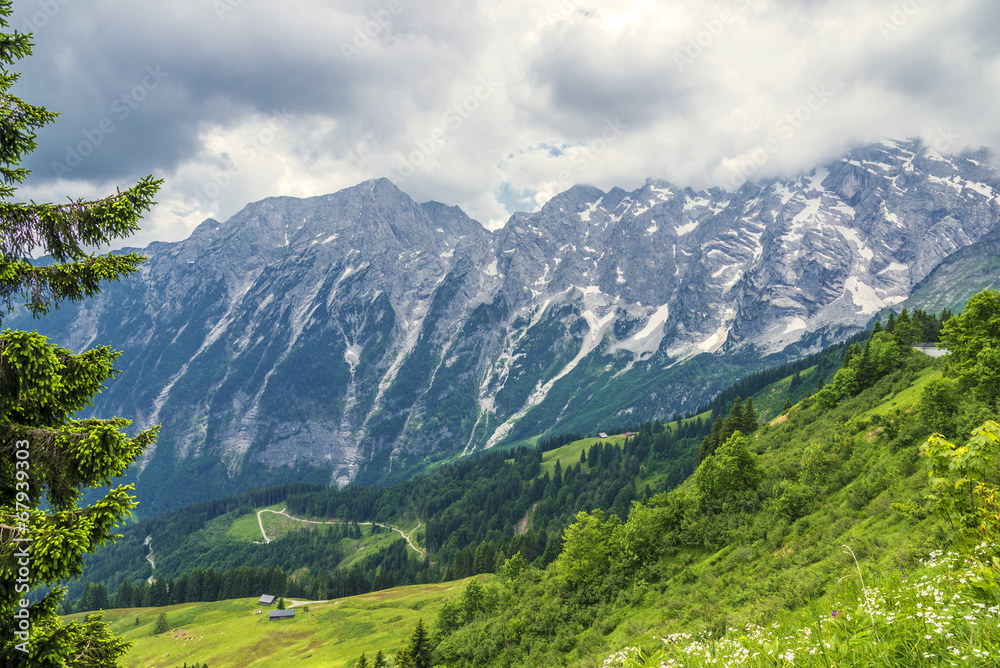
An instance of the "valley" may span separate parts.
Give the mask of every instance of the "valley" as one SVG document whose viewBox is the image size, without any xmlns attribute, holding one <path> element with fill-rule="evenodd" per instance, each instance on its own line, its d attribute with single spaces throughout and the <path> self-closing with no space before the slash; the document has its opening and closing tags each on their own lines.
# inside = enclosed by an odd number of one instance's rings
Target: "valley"
<svg viewBox="0 0 1000 668">
<path fill-rule="evenodd" d="M 324 516 L 356 521 L 381 511 L 383 494 L 430 556 L 412 576 L 449 585 L 475 574 L 493 574 L 479 584 L 450 590 L 425 605 L 436 614 L 425 620 L 439 665 L 582 666 L 599 663 L 622 648 L 635 647 L 651 658 L 666 650 L 659 637 L 727 638 L 748 624 L 807 624 L 817 609 L 849 610 L 859 595 L 855 571 L 893 592 L 905 592 L 906 576 L 925 573 L 923 562 L 950 541 L 948 526 L 931 502 L 925 440 L 935 430 L 957 441 L 995 414 L 989 385 L 960 395 L 948 369 L 963 355 L 935 358 L 897 346 L 898 336 L 913 336 L 908 315 L 894 333 L 879 332 L 805 361 L 788 375 L 737 384 L 749 397 L 715 413 L 711 426 L 699 415 L 676 422 L 636 425 L 630 437 L 539 439 L 535 449 L 485 454 L 439 467 L 433 474 L 382 490 L 349 486 L 341 490 L 303 487 L 287 491 L 285 500 L 209 520 L 214 535 L 240 536 L 244 542 L 261 541 L 258 519 L 274 542 L 256 547 L 276 549 L 295 536 L 336 530 Z M 486 489 L 502 490 L 520 469 L 523 489 L 540 489 L 539 499 L 497 506 Z M 741 405 L 785 405 L 746 436 L 728 434 L 747 419 Z M 280 581 L 307 600 L 323 600 L 309 566 Z M 694 473 L 670 484 L 663 465 L 686 451 L 694 460 Z M 624 509 L 616 495 L 601 494 L 600 479 L 616 470 L 617 487 L 634 490 Z M 357 641 L 357 652 L 398 651 L 410 640 L 402 629 L 391 648 Z M 822 388 L 803 380 L 833 361 L 839 369 Z M 1000 613 L 980 619 L 994 647 Z M 868 364 L 888 364 L 880 374 L 853 386 L 846 379 L 866 376 Z M 710 468 L 719 457 L 745 459 L 738 468 Z M 373 536 L 407 549 L 398 532 Z M 94 563 L 96 576 L 117 549 L 117 544 Z M 480 521 L 500 532 L 467 533 Z M 366 536 L 354 548 L 381 549 Z M 184 591 L 174 570 L 169 591 Z M 587 497 L 588 479 L 598 483 L 597 496 Z M 411 549 L 407 558 L 411 569 L 422 561 Z M 357 559 L 340 564 L 339 571 L 354 570 Z M 244 665 L 221 658 L 211 666 Z M 380 591 L 406 593 L 419 585 Z M 473 519 L 452 528 L 451 518 Z"/>
<path fill-rule="evenodd" d="M 106 3 L 0 0 L 0 627 L 0 668 L 64 668 L 996 668 L 1000 663 L 1000 164 L 997 126 L 1000 12 L 994 3 L 669 2 L 318 2 Z"/>
</svg>

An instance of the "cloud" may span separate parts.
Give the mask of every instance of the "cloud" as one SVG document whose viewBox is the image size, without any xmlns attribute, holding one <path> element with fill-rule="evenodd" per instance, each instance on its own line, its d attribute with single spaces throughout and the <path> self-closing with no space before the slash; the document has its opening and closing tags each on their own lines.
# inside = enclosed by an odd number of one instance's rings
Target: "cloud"
<svg viewBox="0 0 1000 668">
<path fill-rule="evenodd" d="M 39 147 L 26 164 L 34 171 L 23 197 L 97 196 L 151 172 L 168 180 L 158 205 L 133 243 L 184 238 L 205 217 L 227 218 L 248 202 L 274 195 L 306 196 L 330 192 L 373 177 L 388 176 L 419 202 L 432 199 L 458 205 L 487 226 L 501 226 L 514 208 L 542 201 L 575 183 L 635 188 L 651 175 L 694 187 L 734 187 L 744 177 L 760 179 L 806 170 L 857 144 L 882 137 L 949 136 L 956 151 L 966 146 L 1000 146 L 997 116 L 1000 87 L 1000 9 L 987 0 L 837 0 L 757 0 L 611 3 L 580 0 L 446 0 L 435 4 L 406 0 L 286 0 L 279 4 L 238 0 L 175 0 L 170 3 L 116 3 L 109 0 L 42 0 L 16 3 L 12 26 L 35 34 L 35 55 L 18 63 L 17 93 L 62 115 L 39 133 Z"/>
</svg>

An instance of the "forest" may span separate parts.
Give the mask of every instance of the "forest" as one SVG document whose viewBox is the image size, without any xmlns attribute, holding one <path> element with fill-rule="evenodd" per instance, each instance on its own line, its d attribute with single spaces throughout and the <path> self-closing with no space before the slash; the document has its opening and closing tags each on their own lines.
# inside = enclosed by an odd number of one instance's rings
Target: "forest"
<svg viewBox="0 0 1000 668">
<path fill-rule="evenodd" d="M 63 612 L 224 599 L 256 595 L 263 591 L 315 599 L 345 596 L 403 585 L 453 580 L 481 573 L 495 573 L 514 555 L 543 570 L 562 553 L 565 531 L 580 512 L 600 511 L 625 523 L 635 502 L 647 501 L 679 485 L 738 430 L 748 436 L 758 428 L 752 396 L 781 380 L 785 409 L 818 391 L 816 400 L 829 404 L 834 394 L 857 393 L 868 387 L 857 383 L 845 385 L 844 375 L 872 356 L 871 348 L 887 337 L 896 347 L 895 365 L 902 364 L 902 352 L 915 340 L 936 339 L 947 314 L 904 313 L 891 314 L 884 330 L 878 322 L 870 334 L 862 334 L 799 361 L 750 376 L 719 395 L 733 398 L 725 405 L 717 398 L 688 417 L 629 426 L 622 430 L 633 433 L 619 444 L 598 440 L 580 452 L 579 460 L 541 469 L 544 454 L 582 439 L 582 434 L 560 434 L 540 439 L 536 447 L 487 452 L 442 466 L 429 475 L 386 487 L 351 485 L 341 489 L 302 483 L 256 490 L 191 506 L 125 527 L 123 538 L 88 558 L 85 580 L 72 583 Z M 228 540 L 212 529 L 272 504 L 283 504 L 292 516 L 345 522 L 328 534 L 311 531 L 292 532 L 268 544 Z M 430 556 L 425 562 L 408 553 L 402 539 L 341 569 L 352 539 L 378 531 L 377 525 L 361 527 L 358 522 L 394 523 L 408 521 L 424 525 L 416 532 Z M 145 537 L 149 536 L 156 553 L 156 570 L 151 579 Z M 808 384 L 798 380 L 806 372 L 820 381 Z M 912 322 L 923 322 L 919 335 L 913 333 Z M 832 376 L 831 385 L 824 386 L 823 375 Z"/>
</svg>

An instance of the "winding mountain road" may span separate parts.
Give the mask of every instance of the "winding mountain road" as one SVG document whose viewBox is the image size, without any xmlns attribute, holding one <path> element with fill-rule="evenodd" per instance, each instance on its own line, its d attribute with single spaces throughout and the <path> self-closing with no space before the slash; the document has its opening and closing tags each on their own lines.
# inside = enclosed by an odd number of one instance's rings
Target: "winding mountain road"
<svg viewBox="0 0 1000 668">
<path fill-rule="evenodd" d="M 154 556 L 153 550 L 151 546 L 151 535 L 146 537 L 144 544 L 149 548 L 149 554 L 145 557 L 150 563 L 155 575 L 155 567 Z M 152 585 L 156 576 L 152 575 L 147 580 L 148 584 Z"/>
<path fill-rule="evenodd" d="M 257 512 L 259 526 L 265 543 L 270 543 L 271 541 L 264 530 L 261 517 L 262 513 L 269 512 L 275 514 L 282 515 L 292 520 L 305 523 L 320 524 L 346 524 L 346 522 L 334 521 L 320 521 L 308 520 L 291 516 L 286 512 L 286 508 L 282 508 L 282 510 L 276 511 L 269 509 L 263 509 Z M 375 525 L 382 526 L 398 533 L 405 539 L 408 544 L 422 559 L 426 559 L 426 550 L 416 545 L 412 540 L 412 534 L 423 525 L 418 523 L 417 527 L 411 529 L 409 533 L 404 533 L 400 528 L 385 524 L 369 522 L 358 522 L 359 525 Z"/>
</svg>

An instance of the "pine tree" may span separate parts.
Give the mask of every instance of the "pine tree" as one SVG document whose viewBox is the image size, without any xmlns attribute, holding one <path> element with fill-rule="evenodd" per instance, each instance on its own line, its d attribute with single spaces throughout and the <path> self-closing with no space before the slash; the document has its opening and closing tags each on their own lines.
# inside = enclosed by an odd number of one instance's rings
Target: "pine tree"
<svg viewBox="0 0 1000 668">
<path fill-rule="evenodd" d="M 114 604 L 116 608 L 124 608 L 133 607 L 133 596 L 134 588 L 132 584 L 129 580 L 125 579 L 122 582 L 117 591 Z"/>
<path fill-rule="evenodd" d="M 373 664 L 373 668 L 386 668 L 386 661 L 384 656 L 382 650 L 378 650 Z"/>
<path fill-rule="evenodd" d="M 420 619 L 411 636 L 407 645 L 408 655 L 412 663 L 413 668 L 431 668 L 432 652 L 429 636 L 424 626 L 422 619 Z"/>
<path fill-rule="evenodd" d="M 368 668 L 368 662 L 366 658 L 365 653 L 362 653 L 357 663 L 355 664 L 357 668 Z"/>
<path fill-rule="evenodd" d="M 80 575 L 85 555 L 117 537 L 112 532 L 135 506 L 130 485 L 112 488 L 98 503 L 79 508 L 82 489 L 109 486 L 157 436 L 154 428 L 127 439 L 124 432 L 130 421 L 118 418 L 74 420 L 71 415 L 90 404 L 105 382 L 116 375 L 111 364 L 120 354 L 102 346 L 79 355 L 51 344 L 39 334 L 6 330 L 0 338 L 0 528 L 0 618 L 11 621 L 26 612 L 32 623 L 0 639 L 0 663 L 6 667 L 62 665 L 70 659 L 78 666 L 97 664 L 71 657 L 100 657 L 101 665 L 116 665 L 131 644 L 112 635 L 98 613 L 82 623 L 63 624 L 56 618 L 66 589 L 58 586 L 28 608 L 25 593 Z M 134 234 L 142 214 L 149 210 L 161 182 L 150 177 L 131 188 L 97 201 L 72 200 L 62 205 L 12 202 L 12 197 L 29 172 L 19 164 L 36 146 L 36 130 L 53 121 L 56 115 L 41 107 L 28 104 L 9 92 L 19 76 L 6 68 L 31 53 L 30 34 L 0 33 L 0 245 L 0 319 L 19 302 L 36 317 L 49 313 L 65 300 L 77 301 L 98 294 L 102 282 L 133 275 L 144 258 L 134 253 L 99 256 L 86 251 Z M 12 1 L 0 0 L 0 29 L 8 28 Z M 26 577 L 18 574 L 18 561 L 27 557 L 32 564 Z M 52 260 L 44 266 L 30 259 L 42 251 Z"/>
<path fill-rule="evenodd" d="M 713 453 L 720 443 L 722 435 L 723 425 L 723 421 L 720 416 L 713 424 L 711 433 L 704 438 L 699 453 L 699 462 L 704 461 L 707 457 Z"/>
<path fill-rule="evenodd" d="M 398 650 L 394 657 L 396 668 L 416 668 L 413 656 L 411 652 L 408 643 Z"/>
<path fill-rule="evenodd" d="M 898 344 L 902 347 L 906 347 L 912 345 L 914 336 L 914 328 L 908 311 L 905 307 L 897 319 L 893 333 L 896 338 Z"/>
<path fill-rule="evenodd" d="M 757 413 L 754 407 L 752 397 L 749 397 L 744 407 L 742 417 L 740 430 L 746 435 L 756 432 L 759 426 Z"/>
<path fill-rule="evenodd" d="M 735 432 L 741 430 L 744 415 L 742 398 L 738 396 L 735 400 L 725 421 L 723 424 L 722 435 L 716 447 L 727 440 Z"/>
<path fill-rule="evenodd" d="M 161 611 L 154 626 L 153 634 L 158 635 L 163 633 L 169 630 L 169 625 L 166 613 Z"/>
</svg>

